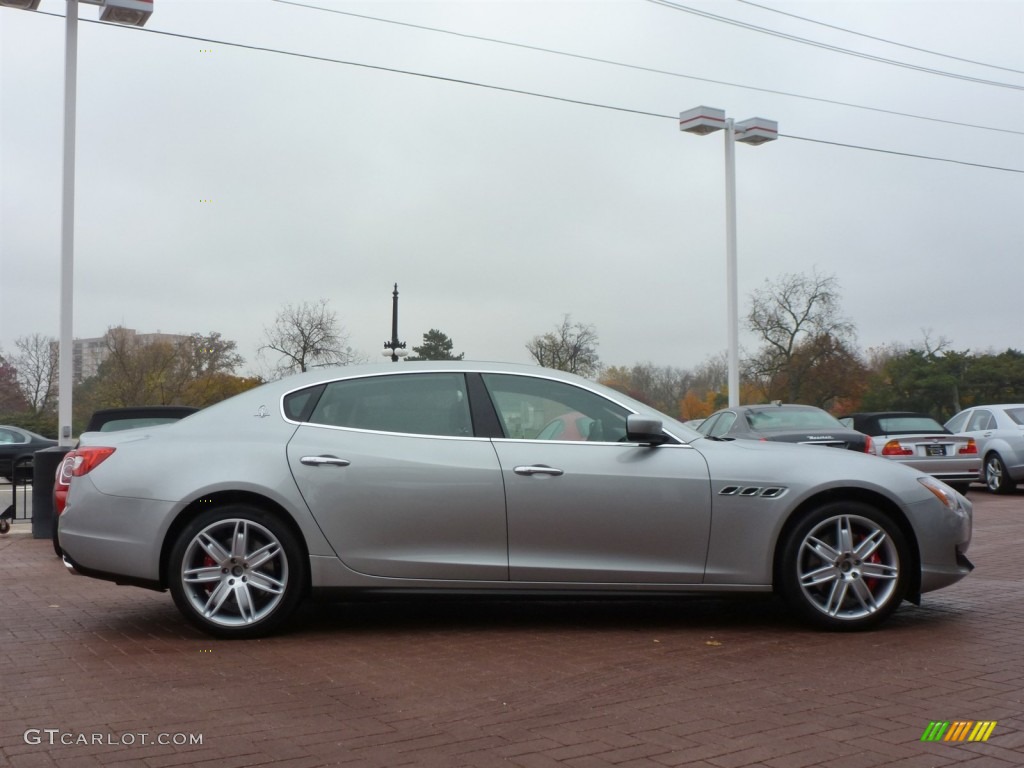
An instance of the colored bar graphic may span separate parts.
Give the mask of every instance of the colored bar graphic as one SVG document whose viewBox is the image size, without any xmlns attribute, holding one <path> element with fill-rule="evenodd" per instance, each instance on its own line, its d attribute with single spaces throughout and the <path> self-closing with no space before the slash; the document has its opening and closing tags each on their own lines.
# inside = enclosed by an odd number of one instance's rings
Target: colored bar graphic
<svg viewBox="0 0 1024 768">
<path fill-rule="evenodd" d="M 976 742 L 987 741 L 993 732 L 998 721 L 931 721 L 924 731 L 920 740 L 924 742 L 935 742 L 939 741 L 952 742 L 961 742 L 965 741 Z"/>
</svg>

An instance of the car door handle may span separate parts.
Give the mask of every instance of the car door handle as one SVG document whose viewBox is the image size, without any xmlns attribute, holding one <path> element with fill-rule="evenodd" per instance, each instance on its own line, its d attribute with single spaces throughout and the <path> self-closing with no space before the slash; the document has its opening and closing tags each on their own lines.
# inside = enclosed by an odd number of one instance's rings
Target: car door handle
<svg viewBox="0 0 1024 768">
<path fill-rule="evenodd" d="M 540 474 L 544 475 L 559 476 L 564 474 L 563 470 L 544 465 L 532 465 L 530 466 L 517 466 L 512 470 L 519 475 L 530 476 Z"/>
<path fill-rule="evenodd" d="M 325 465 L 346 467 L 350 465 L 350 461 L 332 456 L 305 456 L 300 458 L 300 463 L 310 466 L 320 466 Z"/>
</svg>

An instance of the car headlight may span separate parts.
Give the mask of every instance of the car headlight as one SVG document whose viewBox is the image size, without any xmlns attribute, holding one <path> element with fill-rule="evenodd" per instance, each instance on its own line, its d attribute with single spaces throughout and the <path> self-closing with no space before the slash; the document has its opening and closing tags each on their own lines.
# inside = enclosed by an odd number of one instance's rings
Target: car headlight
<svg viewBox="0 0 1024 768">
<path fill-rule="evenodd" d="M 937 498 L 947 509 L 958 514 L 966 514 L 961 501 L 961 496 L 954 489 L 942 482 L 930 476 L 923 476 L 917 478 L 919 482 Z"/>
</svg>

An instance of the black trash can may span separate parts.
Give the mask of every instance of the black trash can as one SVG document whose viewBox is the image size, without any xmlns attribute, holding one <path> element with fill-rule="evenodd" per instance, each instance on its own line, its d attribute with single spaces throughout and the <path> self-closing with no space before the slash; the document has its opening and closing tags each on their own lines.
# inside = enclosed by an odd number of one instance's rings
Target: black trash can
<svg viewBox="0 0 1024 768">
<path fill-rule="evenodd" d="M 56 446 L 35 452 L 34 459 L 32 504 L 33 503 L 32 526 L 33 539 L 52 539 L 54 534 L 55 514 L 53 503 L 53 494 L 57 469 L 65 456 L 72 448 L 68 446 Z"/>
</svg>

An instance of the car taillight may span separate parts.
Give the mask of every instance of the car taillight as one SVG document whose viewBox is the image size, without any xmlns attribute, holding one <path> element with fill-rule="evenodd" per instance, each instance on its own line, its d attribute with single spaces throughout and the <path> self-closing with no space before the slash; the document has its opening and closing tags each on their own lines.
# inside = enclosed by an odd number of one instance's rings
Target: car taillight
<svg viewBox="0 0 1024 768">
<path fill-rule="evenodd" d="M 53 495 L 53 505 L 55 514 L 58 516 L 63 513 L 66 506 L 67 496 L 72 475 L 71 472 L 76 452 L 73 450 L 68 452 L 58 466 L 56 474 Z"/>
<path fill-rule="evenodd" d="M 963 447 L 958 450 L 958 454 L 963 455 L 977 455 L 978 451 L 976 443 L 973 438 L 969 438 L 967 445 Z"/>
<path fill-rule="evenodd" d="M 873 441 L 871 436 L 865 435 L 865 439 L 864 452 L 871 454 L 873 453 Z"/>
<path fill-rule="evenodd" d="M 898 440 L 889 440 L 882 449 L 882 456 L 900 456 L 913 455 L 912 449 L 903 447 Z"/>
<path fill-rule="evenodd" d="M 85 447 L 83 448 L 78 448 L 74 453 L 71 470 L 72 477 L 80 477 L 88 473 L 112 455 L 116 449 L 112 447 Z"/>
</svg>

